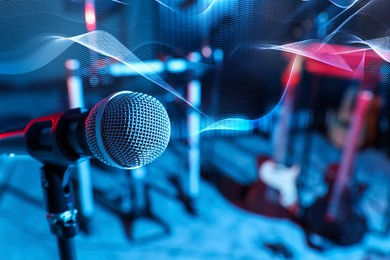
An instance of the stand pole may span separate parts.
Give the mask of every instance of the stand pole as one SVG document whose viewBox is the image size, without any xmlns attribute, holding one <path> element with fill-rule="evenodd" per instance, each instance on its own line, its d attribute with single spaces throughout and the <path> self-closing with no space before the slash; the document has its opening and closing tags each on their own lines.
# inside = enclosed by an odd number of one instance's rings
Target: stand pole
<svg viewBox="0 0 390 260">
<path fill-rule="evenodd" d="M 185 202 L 186 206 L 190 213 L 197 215 L 197 210 L 195 204 L 195 200 L 198 199 L 200 186 L 200 130 L 201 126 L 200 123 L 201 117 L 199 113 L 195 110 L 190 110 L 187 115 L 188 131 L 188 143 L 189 147 L 188 156 L 188 168 L 189 172 L 188 179 L 188 184 L 187 197 Z M 187 89 L 187 96 L 188 100 L 194 107 L 199 108 L 201 103 L 201 82 L 197 80 L 193 80 L 188 83 Z"/>
<path fill-rule="evenodd" d="M 92 183 L 90 160 L 86 160 L 76 164 L 74 168 L 74 175 L 77 182 L 75 195 L 78 209 L 79 209 L 78 220 L 80 229 L 86 233 L 91 233 L 92 228 L 91 225 L 91 220 L 94 214 L 94 207 Z M 70 59 L 65 62 L 65 66 L 67 70 L 67 89 L 69 105 L 69 109 L 86 107 L 85 106 L 83 91 L 83 85 L 81 75 L 80 62 L 74 59 Z"/>
<path fill-rule="evenodd" d="M 44 193 L 47 214 L 47 218 L 49 223 L 51 232 L 57 237 L 58 247 L 61 260 L 71 260 L 76 259 L 75 248 L 72 238 L 77 234 L 78 226 L 76 219 L 77 211 L 74 207 L 72 192 L 68 167 L 46 164 L 41 168 L 42 176 L 42 185 Z"/>
<path fill-rule="evenodd" d="M 71 260 L 76 259 L 76 255 L 75 250 L 74 241 L 73 239 L 69 239 L 61 238 L 57 237 L 57 242 L 60 255 L 61 259 L 64 260 Z"/>
</svg>

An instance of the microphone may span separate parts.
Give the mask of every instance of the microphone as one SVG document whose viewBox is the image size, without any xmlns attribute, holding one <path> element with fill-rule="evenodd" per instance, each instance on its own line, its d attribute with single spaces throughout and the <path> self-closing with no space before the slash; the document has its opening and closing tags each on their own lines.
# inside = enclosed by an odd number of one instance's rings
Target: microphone
<svg viewBox="0 0 390 260">
<path fill-rule="evenodd" d="M 0 153 L 27 154 L 46 164 L 69 166 L 74 163 L 85 158 L 95 157 L 105 164 L 122 169 L 132 169 L 140 167 L 154 161 L 166 148 L 170 138 L 170 123 L 168 115 L 163 105 L 153 97 L 142 93 L 123 91 L 111 95 L 98 103 L 89 112 L 80 108 L 70 110 L 53 115 L 34 119 L 22 130 L 0 134 Z"/>
</svg>

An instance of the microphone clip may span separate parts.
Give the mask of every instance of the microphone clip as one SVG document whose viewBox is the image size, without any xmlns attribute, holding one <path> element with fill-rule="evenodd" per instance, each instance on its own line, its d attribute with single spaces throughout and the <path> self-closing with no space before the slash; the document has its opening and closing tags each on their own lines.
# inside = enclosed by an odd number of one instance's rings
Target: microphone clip
<svg viewBox="0 0 390 260">
<path fill-rule="evenodd" d="M 56 114 L 35 119 L 30 122 L 26 127 L 24 131 L 26 135 L 24 135 L 27 152 L 34 158 L 45 164 L 57 165 L 66 167 L 78 162 L 81 157 L 80 153 L 85 154 L 84 150 L 86 146 L 82 141 L 84 136 L 82 132 L 84 121 L 87 116 L 87 112 L 81 108 L 77 108 Z"/>
</svg>

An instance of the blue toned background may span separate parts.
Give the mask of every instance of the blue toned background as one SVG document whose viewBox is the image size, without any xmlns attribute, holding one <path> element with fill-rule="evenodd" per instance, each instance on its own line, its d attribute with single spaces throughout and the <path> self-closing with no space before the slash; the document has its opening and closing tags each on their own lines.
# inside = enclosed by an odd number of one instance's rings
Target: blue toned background
<svg viewBox="0 0 390 260">
<path fill-rule="evenodd" d="M 42 0 L 30 1 L 0 1 L 0 133 L 23 128 L 33 119 L 67 110 L 72 102 L 89 109 L 111 93 L 126 90 L 147 93 L 157 98 L 166 107 L 171 123 L 171 140 L 165 152 L 153 162 L 136 171 L 113 169 L 92 158 L 90 169 L 94 209 L 93 214 L 79 220 L 81 229 L 75 240 L 78 259 L 390 259 L 389 245 L 390 218 L 389 105 L 389 71 L 390 3 L 385 0 L 325 0 L 321 1 L 247 0 Z M 324 178 L 330 165 L 340 162 L 347 137 L 344 132 L 352 125 L 356 93 L 361 86 L 369 86 L 374 98 L 362 127 L 365 138 L 356 150 L 350 184 L 357 183 L 365 186 L 357 205 L 367 221 L 367 231 L 362 240 L 347 247 L 328 243 L 325 251 L 317 250 L 308 245 L 306 235 L 308 229 L 293 217 L 274 217 L 261 198 L 251 207 L 245 207 L 245 198 L 228 195 L 237 187 L 258 189 L 259 175 L 258 161 L 262 157 L 275 157 L 282 146 L 285 166 L 298 165 L 301 170 L 296 182 L 299 205 L 303 210 L 328 193 L 329 187 Z M 55 237 L 49 232 L 40 180 L 40 163 L 27 156 L 4 154 L 0 146 L 0 259 L 57 259 L 58 255 Z M 169 226 L 169 234 L 153 220 L 137 216 L 145 207 Z M 78 194 L 85 189 L 75 171 L 72 175 L 78 207 L 84 203 Z M 227 178 L 233 185 L 224 187 L 219 178 Z M 353 92 L 353 101 L 345 105 L 349 92 Z M 335 134 L 333 129 L 338 127 L 345 129 Z M 79 215 L 86 213 L 79 209 Z"/>
</svg>

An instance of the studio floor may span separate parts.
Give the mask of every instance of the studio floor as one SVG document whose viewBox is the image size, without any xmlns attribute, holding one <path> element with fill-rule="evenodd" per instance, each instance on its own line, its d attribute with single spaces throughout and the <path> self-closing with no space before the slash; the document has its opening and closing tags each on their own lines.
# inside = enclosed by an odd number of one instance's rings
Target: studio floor
<svg viewBox="0 0 390 260">
<path fill-rule="evenodd" d="M 200 188 L 201 192 L 197 202 L 198 217 L 190 215 L 181 202 L 155 192 L 151 194 L 153 211 L 171 226 L 171 233 L 167 235 L 145 241 L 134 242 L 127 239 L 123 223 L 119 217 L 96 202 L 91 234 L 80 233 L 75 240 L 78 259 L 257 259 L 390 259 L 390 235 L 377 232 L 370 232 L 361 243 L 350 247 L 335 247 L 324 252 L 315 251 L 307 246 L 304 233 L 300 227 L 288 220 L 273 219 L 241 210 L 222 197 L 215 187 L 202 180 Z M 44 211 L 39 169 L 40 164 L 26 157 L 19 158 L 2 159 L 2 184 L 6 183 L 7 188 L 2 190 L 0 197 L 0 259 L 58 259 L 55 237 L 50 234 Z M 182 160 L 174 144 L 171 144 L 167 151 L 153 164 L 147 167 L 147 180 L 163 187 L 169 187 L 166 176 L 168 172 L 162 169 L 168 157 L 179 157 L 176 164 L 171 167 L 170 171 L 178 173 L 186 164 L 185 153 Z M 93 185 L 114 197 L 125 190 L 126 183 L 123 172 L 108 173 L 93 166 Z M 359 170 L 367 166 L 367 162 L 372 166 L 370 171 L 390 172 L 390 166 L 383 156 L 374 151 L 364 151 L 359 156 Z M 253 139 L 258 140 L 259 144 L 265 142 L 257 137 L 241 137 L 237 136 L 218 140 L 226 143 L 228 149 L 245 149 L 237 144 L 248 141 L 253 144 Z M 134 232 L 145 233 L 154 228 L 153 223 L 145 221 L 137 223 Z M 314 147 L 323 151 L 331 149 L 321 137 L 316 137 Z M 270 249 L 267 245 L 282 245 L 291 255 L 287 256 Z M 381 230 L 380 222 L 386 221 L 386 217 L 376 218 L 373 212 L 371 227 Z M 333 157 L 331 156 L 315 164 L 319 172 Z M 372 189 L 371 195 L 378 192 L 379 196 L 386 196 L 376 189 Z M 240 154 L 235 161 L 240 164 Z M 311 160 L 319 160 L 314 155 Z M 374 164 L 378 170 L 373 169 Z"/>
</svg>

